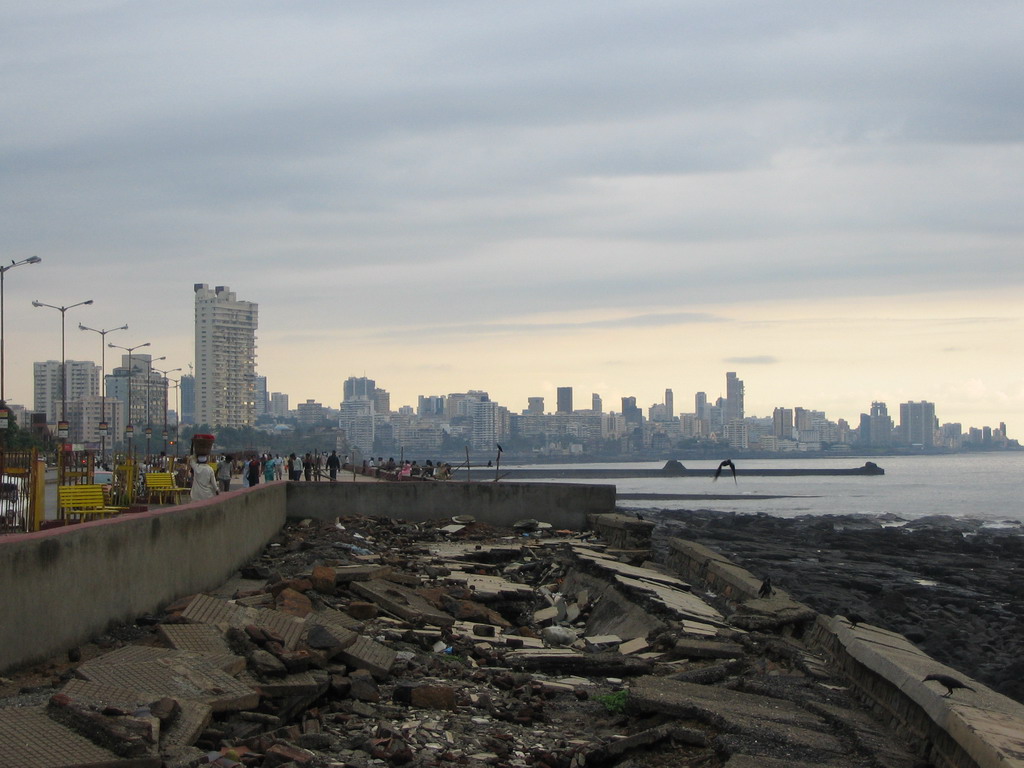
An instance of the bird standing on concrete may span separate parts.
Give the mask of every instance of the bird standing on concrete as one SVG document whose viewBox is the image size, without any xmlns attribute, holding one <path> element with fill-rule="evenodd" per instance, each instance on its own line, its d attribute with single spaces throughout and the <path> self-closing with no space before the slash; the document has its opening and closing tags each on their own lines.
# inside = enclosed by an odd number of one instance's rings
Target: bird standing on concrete
<svg viewBox="0 0 1024 768">
<path fill-rule="evenodd" d="M 759 589 L 758 594 L 759 598 L 768 598 L 773 595 L 774 591 L 770 577 L 766 577 L 763 581 Z"/>
<path fill-rule="evenodd" d="M 734 481 L 734 483 L 738 484 L 736 478 L 736 467 L 730 458 L 720 463 L 714 475 L 713 481 L 717 481 L 722 472 L 725 467 L 730 467 Z"/>
<path fill-rule="evenodd" d="M 930 681 L 934 681 L 938 682 L 947 688 L 947 693 L 942 697 L 946 698 L 950 697 L 954 690 L 959 689 L 965 689 L 976 693 L 975 690 L 952 676 L 940 673 L 934 673 L 926 676 L 922 682 Z"/>
</svg>

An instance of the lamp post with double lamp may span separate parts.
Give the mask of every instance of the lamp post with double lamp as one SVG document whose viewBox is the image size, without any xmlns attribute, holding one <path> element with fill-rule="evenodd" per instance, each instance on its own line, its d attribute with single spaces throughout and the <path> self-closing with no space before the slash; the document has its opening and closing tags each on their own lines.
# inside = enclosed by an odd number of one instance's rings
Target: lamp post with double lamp
<svg viewBox="0 0 1024 768">
<path fill-rule="evenodd" d="M 62 443 L 68 439 L 67 404 L 67 387 L 65 341 L 65 315 L 68 310 L 80 306 L 93 304 L 93 300 L 89 299 L 75 304 L 64 306 L 51 305 L 35 300 L 31 303 L 35 307 L 45 307 L 54 309 L 60 312 L 61 316 L 61 394 L 62 398 L 61 413 L 61 418 L 58 424 L 58 437 Z"/>
<path fill-rule="evenodd" d="M 106 440 L 108 433 L 108 429 L 107 414 L 105 404 L 105 352 L 106 346 L 105 337 L 107 333 L 120 330 L 128 330 L 127 324 L 115 328 L 107 329 L 97 329 L 86 326 L 80 323 L 79 329 L 85 331 L 92 331 L 101 335 L 101 382 L 102 386 L 101 395 L 101 413 L 99 425 L 99 430 L 101 439 L 100 462 L 105 461 L 106 455 Z"/>
<path fill-rule="evenodd" d="M 125 434 L 125 438 L 127 445 L 127 453 L 132 454 L 133 444 L 134 426 L 131 422 L 132 418 L 132 388 L 133 370 L 132 357 L 136 349 L 150 346 L 150 342 L 146 342 L 141 344 L 130 347 L 119 346 L 109 342 L 107 346 L 111 348 L 120 349 L 128 352 L 128 400 L 126 416 Z"/>
<path fill-rule="evenodd" d="M 11 264 L 0 266 L 0 451 L 6 447 L 6 433 L 9 415 L 7 409 L 5 395 L 4 321 L 4 279 L 7 272 L 20 265 L 41 263 L 42 259 L 37 256 L 32 256 L 19 261 L 12 260 Z"/>
<path fill-rule="evenodd" d="M 6 402 L 5 393 L 4 310 L 4 279 L 7 272 L 20 265 L 41 263 L 42 259 L 37 256 L 32 256 L 19 261 L 12 260 L 11 265 L 0 265 L 0 477 L 6 473 L 6 460 L 7 432 L 9 424 L 9 413 Z"/>
<path fill-rule="evenodd" d="M 163 377 L 163 421 L 162 436 L 164 445 L 163 452 L 165 456 L 167 455 L 168 441 L 168 382 L 172 380 L 167 378 L 168 374 L 175 372 L 179 372 L 183 369 L 181 367 L 168 370 L 152 369 Z"/>
</svg>

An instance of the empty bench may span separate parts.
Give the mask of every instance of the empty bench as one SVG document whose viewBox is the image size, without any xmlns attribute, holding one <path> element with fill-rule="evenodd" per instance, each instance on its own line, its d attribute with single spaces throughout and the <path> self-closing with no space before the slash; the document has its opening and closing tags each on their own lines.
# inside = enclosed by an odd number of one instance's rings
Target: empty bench
<svg viewBox="0 0 1024 768">
<path fill-rule="evenodd" d="M 71 521 L 74 517 L 83 522 L 91 517 L 105 517 L 115 515 L 125 511 L 125 507 L 108 506 L 103 486 L 98 484 L 82 484 L 80 485 L 66 485 L 58 486 L 58 514 L 60 518 Z"/>
<path fill-rule="evenodd" d="M 179 503 L 182 496 L 191 493 L 189 488 L 176 486 L 172 472 L 150 472 L 145 474 L 145 485 L 149 500 L 159 503 Z"/>
</svg>

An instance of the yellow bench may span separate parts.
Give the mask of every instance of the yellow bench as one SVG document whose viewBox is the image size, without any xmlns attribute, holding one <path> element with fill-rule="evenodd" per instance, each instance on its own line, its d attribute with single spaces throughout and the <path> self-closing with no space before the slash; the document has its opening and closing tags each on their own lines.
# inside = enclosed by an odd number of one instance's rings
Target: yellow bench
<svg viewBox="0 0 1024 768">
<path fill-rule="evenodd" d="M 127 508 L 108 506 L 103 486 L 98 484 L 82 484 L 80 485 L 66 485 L 58 486 L 58 515 L 63 519 L 69 519 L 77 517 L 84 521 L 91 516 L 100 517 L 111 516 L 121 513 Z"/>
<path fill-rule="evenodd" d="M 174 483 L 174 475 L 170 472 L 150 472 L 145 474 L 145 483 L 148 496 L 151 500 L 155 499 L 161 503 L 168 499 L 173 503 L 178 503 L 181 496 L 190 493 L 190 489 L 186 487 L 177 487 Z"/>
</svg>

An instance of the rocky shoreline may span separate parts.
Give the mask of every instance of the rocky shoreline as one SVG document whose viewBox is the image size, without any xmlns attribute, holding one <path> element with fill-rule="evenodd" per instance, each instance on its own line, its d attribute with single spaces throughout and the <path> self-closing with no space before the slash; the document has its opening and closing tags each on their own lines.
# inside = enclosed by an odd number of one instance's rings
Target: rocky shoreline
<svg viewBox="0 0 1024 768">
<path fill-rule="evenodd" d="M 843 615 L 901 633 L 936 660 L 960 670 L 1007 696 L 1024 703 L 1024 531 L 1018 524 L 996 529 L 975 521 L 939 516 L 912 521 L 854 516 L 807 516 L 784 519 L 763 514 L 743 515 L 705 510 L 651 510 L 642 511 L 644 518 L 659 523 L 654 534 L 655 550 L 673 536 L 697 541 L 716 550 L 759 577 L 770 577 L 773 584 L 821 613 Z"/>
</svg>

